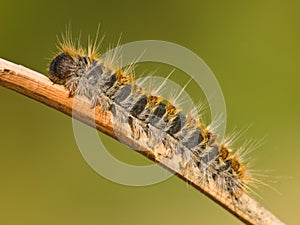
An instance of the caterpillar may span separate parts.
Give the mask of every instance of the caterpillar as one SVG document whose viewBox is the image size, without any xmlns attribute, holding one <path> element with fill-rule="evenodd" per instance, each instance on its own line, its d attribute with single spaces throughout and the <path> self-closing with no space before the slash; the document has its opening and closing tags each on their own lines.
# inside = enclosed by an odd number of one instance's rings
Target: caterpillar
<svg viewBox="0 0 300 225">
<path fill-rule="evenodd" d="M 143 87 L 135 78 L 134 63 L 123 69 L 116 55 L 109 55 L 104 57 L 98 52 L 99 44 L 90 44 L 86 50 L 78 44 L 77 48 L 68 33 L 58 45 L 58 52 L 53 58 L 49 67 L 49 78 L 53 83 L 64 85 L 69 92 L 69 96 L 83 96 L 89 100 L 92 108 L 99 106 L 104 110 L 111 111 L 114 119 L 113 123 L 128 127 L 129 132 L 132 138 L 153 149 L 156 157 L 172 159 L 175 155 L 181 155 L 183 160 L 174 162 L 179 170 L 191 167 L 199 172 L 199 182 L 203 182 L 209 186 L 228 193 L 236 199 L 244 192 L 248 190 L 253 179 L 248 169 L 249 165 L 244 162 L 238 151 L 232 152 L 227 141 L 217 141 L 217 135 L 208 128 L 199 116 L 191 111 L 185 114 L 176 104 L 169 99 L 165 99 L 154 91 Z M 163 153 L 154 150 L 162 144 L 167 151 Z"/>
</svg>

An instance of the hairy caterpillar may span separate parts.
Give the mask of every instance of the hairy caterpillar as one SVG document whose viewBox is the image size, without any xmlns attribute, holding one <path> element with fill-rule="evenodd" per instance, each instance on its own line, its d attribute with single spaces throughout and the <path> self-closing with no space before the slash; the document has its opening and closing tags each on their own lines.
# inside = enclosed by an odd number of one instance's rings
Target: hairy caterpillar
<svg viewBox="0 0 300 225">
<path fill-rule="evenodd" d="M 153 151 L 156 153 L 155 157 L 166 157 L 172 159 L 174 155 L 182 155 L 183 160 L 177 163 L 178 170 L 185 168 L 189 166 L 197 169 L 199 172 L 198 180 L 208 185 L 231 194 L 234 198 L 238 198 L 243 192 L 247 190 L 252 180 L 252 178 L 247 169 L 248 165 L 244 164 L 241 159 L 238 152 L 232 153 L 226 141 L 218 143 L 216 139 L 217 135 L 210 131 L 197 115 L 191 112 L 185 115 L 181 111 L 174 103 L 144 88 L 135 80 L 134 73 L 134 64 L 125 68 L 122 68 L 116 55 L 110 55 L 104 58 L 98 52 L 98 47 L 96 43 L 89 45 L 87 50 L 82 49 L 79 45 L 77 49 L 68 33 L 61 44 L 60 42 L 59 52 L 53 59 L 50 64 L 49 71 L 49 78 L 54 82 L 65 86 L 69 92 L 70 97 L 77 95 L 86 97 L 91 103 L 92 109 L 98 105 L 105 110 L 110 110 L 114 116 L 115 122 L 127 126 L 131 136 L 151 148 L 156 149 L 156 146 L 163 145 L 168 151 L 163 153 Z"/>
</svg>

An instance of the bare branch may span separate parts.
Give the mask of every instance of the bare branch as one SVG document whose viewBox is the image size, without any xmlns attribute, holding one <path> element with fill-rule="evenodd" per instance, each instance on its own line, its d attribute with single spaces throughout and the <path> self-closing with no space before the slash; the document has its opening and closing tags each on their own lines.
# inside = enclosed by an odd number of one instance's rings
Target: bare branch
<svg viewBox="0 0 300 225">
<path fill-rule="evenodd" d="M 152 150 L 140 145 L 138 142 L 127 137 L 126 133 L 123 133 L 121 128 L 117 139 L 114 132 L 111 120 L 113 115 L 108 111 L 105 111 L 97 106 L 95 110 L 95 118 L 92 117 L 89 111 L 90 107 L 90 103 L 86 101 L 82 100 L 82 109 L 72 109 L 74 99 L 69 97 L 68 91 L 61 85 L 54 85 L 46 76 L 16 64 L 0 59 L 0 86 L 6 87 L 38 101 L 66 114 L 72 117 L 72 110 L 77 110 L 75 113 L 75 118 L 91 126 L 95 123 L 98 130 L 118 140 L 121 138 L 123 143 L 134 149 L 143 150 L 138 152 L 155 162 L 160 162 L 160 165 L 169 170 L 175 172 L 177 176 L 194 187 L 217 203 L 246 224 L 260 224 L 264 225 L 271 224 L 278 225 L 283 223 L 270 212 L 263 207 L 244 192 L 238 199 L 233 198 L 230 194 L 225 192 L 220 194 L 219 190 L 216 190 L 208 185 L 198 181 L 197 177 L 199 174 L 191 168 L 181 171 L 176 171 L 176 169 L 170 160 L 162 160 L 155 157 Z"/>
</svg>

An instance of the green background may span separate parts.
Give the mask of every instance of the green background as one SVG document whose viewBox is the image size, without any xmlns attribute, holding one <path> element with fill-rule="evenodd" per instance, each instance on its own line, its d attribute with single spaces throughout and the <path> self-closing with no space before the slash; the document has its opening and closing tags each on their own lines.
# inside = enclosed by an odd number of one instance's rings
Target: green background
<svg viewBox="0 0 300 225">
<path fill-rule="evenodd" d="M 265 137 L 263 145 L 251 154 L 255 161 L 254 168 L 267 176 L 263 180 L 273 188 L 261 187 L 257 191 L 260 197 L 256 197 L 263 205 L 289 224 L 300 224 L 299 209 L 300 195 L 299 156 L 299 127 L 300 117 L 299 93 L 300 69 L 299 63 L 300 41 L 300 26 L 299 1 L 264 0 L 260 1 L 79 1 L 2 1 L 0 3 L 0 57 L 7 59 L 44 73 L 48 62 L 55 50 L 56 36 L 64 31 L 67 23 L 71 22 L 74 33 L 82 32 L 82 36 L 95 33 L 99 23 L 106 38 L 103 44 L 104 51 L 110 43 L 116 43 L 122 32 L 122 43 L 141 40 L 155 39 L 174 42 L 188 48 L 205 60 L 216 76 L 223 90 L 228 112 L 228 131 L 236 128 L 241 129 L 253 124 L 243 137 L 257 139 Z M 123 186 L 104 179 L 92 170 L 83 159 L 76 145 L 73 134 L 71 119 L 63 114 L 14 92 L 0 87 L 0 224 L 60 224 L 64 225 L 109 224 L 242 224 L 238 220 L 207 198 L 175 177 L 159 184 L 143 187 L 135 187 Z M 111 152 L 118 158 L 138 164 L 150 164 L 146 159 L 132 151 L 127 150 L 108 138 L 104 140 L 111 148 Z"/>
</svg>

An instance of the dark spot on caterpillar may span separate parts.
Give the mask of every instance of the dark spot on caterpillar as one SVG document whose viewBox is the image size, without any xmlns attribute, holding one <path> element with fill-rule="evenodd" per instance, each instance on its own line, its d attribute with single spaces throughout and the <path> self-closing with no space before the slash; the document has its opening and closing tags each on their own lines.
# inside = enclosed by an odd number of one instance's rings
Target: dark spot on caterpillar
<svg viewBox="0 0 300 225">
<path fill-rule="evenodd" d="M 103 72 L 102 67 L 100 66 L 96 66 L 87 73 L 86 77 L 90 85 L 96 86 L 95 85 L 99 82 L 99 78 L 100 79 Z"/>
<path fill-rule="evenodd" d="M 227 189 L 228 193 L 229 191 L 231 195 L 232 194 L 231 187 L 230 183 L 227 183 L 227 187 L 228 185 Z"/>
<path fill-rule="evenodd" d="M 65 53 L 61 53 L 61 54 L 54 58 L 50 64 L 49 71 L 50 76 L 48 77 L 55 83 L 64 83 L 66 80 L 68 78 L 74 74 L 77 66 L 77 64 L 69 54 Z"/>
<path fill-rule="evenodd" d="M 114 104 L 111 105 L 109 110 L 112 112 L 113 116 L 116 116 L 116 109 Z"/>
<path fill-rule="evenodd" d="M 133 123 L 133 119 L 130 115 L 128 118 L 128 122 L 131 127 Z"/>
<path fill-rule="evenodd" d="M 217 178 L 217 175 L 214 173 L 212 174 L 212 178 L 215 182 Z"/>
<path fill-rule="evenodd" d="M 160 122 L 164 122 L 159 125 L 164 125 L 162 126 L 164 127 L 160 126 L 160 128 L 161 128 L 166 127 L 167 123 L 168 125 L 169 119 L 168 114 L 166 115 L 164 115 L 162 119 L 164 120 Z"/>
<path fill-rule="evenodd" d="M 109 76 L 105 81 L 105 85 L 108 89 L 112 87 L 115 83 L 117 80 L 117 78 L 115 74 L 113 74 Z"/>
<path fill-rule="evenodd" d="M 194 132 L 189 135 L 188 133 L 180 138 L 184 142 L 182 142 L 185 147 L 186 145 L 186 147 L 191 149 L 192 148 L 196 146 L 202 142 L 203 140 L 203 138 L 200 131 L 200 128 L 196 128 Z"/>
<path fill-rule="evenodd" d="M 131 133 L 132 134 L 134 134 L 133 119 L 130 115 L 128 118 L 128 124 L 130 125 Z"/>
<path fill-rule="evenodd" d="M 142 95 L 134 105 L 131 110 L 130 112 L 134 117 L 138 117 L 136 116 L 138 115 L 144 110 L 147 103 L 147 97 L 146 95 Z"/>
<path fill-rule="evenodd" d="M 218 155 L 218 146 L 213 146 L 212 149 L 207 152 L 202 159 L 203 162 L 207 164 L 215 159 Z"/>
<path fill-rule="evenodd" d="M 116 74 L 111 72 L 112 71 L 106 71 L 101 77 L 101 81 L 102 81 L 100 85 L 101 89 L 105 92 L 111 88 L 112 87 L 113 87 L 117 80 L 117 78 Z M 102 66 L 100 66 L 101 68 L 102 71 Z"/>
<path fill-rule="evenodd" d="M 180 112 L 176 115 L 175 119 L 172 120 L 171 125 L 168 131 L 167 132 L 172 135 L 175 134 L 181 130 L 181 129 L 184 125 L 186 121 L 186 120 L 185 116 L 181 113 Z"/>
<path fill-rule="evenodd" d="M 115 99 L 115 101 L 118 105 L 119 104 L 123 101 L 130 95 L 131 91 L 131 85 L 129 85 L 131 84 L 127 85 L 123 88 L 120 91 L 117 95 Z"/>
<path fill-rule="evenodd" d="M 86 65 L 88 65 L 88 61 L 87 57 L 78 57 L 78 61 L 83 64 Z"/>
<path fill-rule="evenodd" d="M 166 112 L 166 105 L 163 103 L 159 103 L 159 104 L 155 110 L 154 111 L 152 115 L 150 120 L 150 124 L 154 126 L 158 123 L 159 119 L 160 121 L 161 119 Z"/>
</svg>

